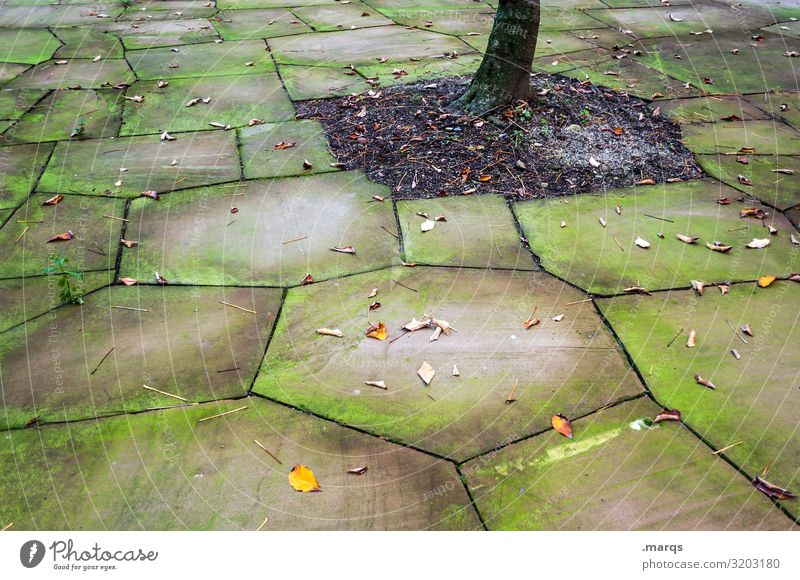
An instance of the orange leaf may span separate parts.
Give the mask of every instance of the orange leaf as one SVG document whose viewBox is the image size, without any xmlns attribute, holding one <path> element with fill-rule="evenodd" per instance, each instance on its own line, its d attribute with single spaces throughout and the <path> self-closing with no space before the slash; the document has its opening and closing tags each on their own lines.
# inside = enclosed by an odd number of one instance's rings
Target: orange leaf
<svg viewBox="0 0 800 580">
<path fill-rule="evenodd" d="M 758 278 L 758 287 L 765 288 L 769 286 L 776 280 L 776 276 L 769 275 L 765 275 Z"/>
<path fill-rule="evenodd" d="M 313 492 L 322 491 L 312 471 L 302 464 L 298 464 L 293 467 L 288 476 L 290 485 L 297 491 L 304 492 Z"/>
<path fill-rule="evenodd" d="M 383 341 L 387 338 L 388 334 L 385 325 L 381 322 L 370 324 L 370 326 L 366 332 L 366 337 L 372 338 Z"/>
<path fill-rule="evenodd" d="M 572 434 L 571 421 L 566 417 L 560 414 L 553 416 L 551 422 L 554 430 L 568 438 L 572 439 Z"/>
</svg>

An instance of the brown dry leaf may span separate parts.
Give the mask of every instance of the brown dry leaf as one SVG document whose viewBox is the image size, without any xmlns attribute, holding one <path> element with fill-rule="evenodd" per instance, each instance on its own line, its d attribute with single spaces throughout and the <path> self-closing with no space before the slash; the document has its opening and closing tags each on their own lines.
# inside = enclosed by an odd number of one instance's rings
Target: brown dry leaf
<svg viewBox="0 0 800 580">
<path fill-rule="evenodd" d="M 132 248 L 138 245 L 138 242 L 136 241 L 121 239 L 120 242 L 122 244 L 128 248 Z"/>
<path fill-rule="evenodd" d="M 58 234 L 46 240 L 46 244 L 47 243 L 62 241 L 68 241 L 74 238 L 74 235 L 72 231 L 68 231 Z"/>
<path fill-rule="evenodd" d="M 348 475 L 349 474 L 356 475 L 360 476 L 365 474 L 368 470 L 368 466 L 359 466 L 361 467 L 352 468 L 347 470 Z"/>
<path fill-rule="evenodd" d="M 792 175 L 796 172 L 795 171 L 791 169 L 781 168 L 777 168 L 772 170 L 772 172 L 783 174 Z"/>
<path fill-rule="evenodd" d="M 651 293 L 645 288 L 640 286 L 633 286 L 629 287 L 623 289 L 623 293 L 634 294 L 643 294 L 651 297 Z"/>
<path fill-rule="evenodd" d="M 431 322 L 424 317 L 423 316 L 423 320 L 417 320 L 416 318 L 412 318 L 410 322 L 403 326 L 403 329 L 412 332 L 431 326 Z"/>
<path fill-rule="evenodd" d="M 744 175 L 740 173 L 737 177 L 738 182 L 743 185 L 752 186 L 753 184 L 752 180 L 751 180 Z"/>
<path fill-rule="evenodd" d="M 571 439 L 573 438 L 572 428 L 571 425 L 571 421 L 563 415 L 559 414 L 553 416 L 551 420 L 551 424 L 555 431 Z"/>
<path fill-rule="evenodd" d="M 159 200 L 159 196 L 157 192 L 150 190 L 141 193 L 141 196 L 150 198 L 155 200 Z"/>
<path fill-rule="evenodd" d="M 687 244 L 694 244 L 697 240 L 701 239 L 699 237 L 682 235 L 683 234 L 676 234 L 677 239 Z"/>
<path fill-rule="evenodd" d="M 741 147 L 738 152 L 738 153 L 743 154 L 754 154 L 755 152 L 755 148 L 751 147 Z"/>
<path fill-rule="evenodd" d="M 796 495 L 786 488 L 782 488 L 763 479 L 758 474 L 752 482 L 757 489 L 769 497 L 780 500 L 791 499 L 795 499 Z"/>
<path fill-rule="evenodd" d="M 366 385 L 378 388 L 385 390 L 388 390 L 387 386 L 386 386 L 384 381 L 365 381 Z"/>
<path fill-rule="evenodd" d="M 63 195 L 59 194 L 56 195 L 42 202 L 42 205 L 45 206 L 55 205 L 59 203 L 63 199 Z"/>
<path fill-rule="evenodd" d="M 366 331 L 366 337 L 373 338 L 382 341 L 387 338 L 388 334 L 386 327 L 381 321 L 377 323 L 372 323 Z"/>
<path fill-rule="evenodd" d="M 374 298 L 378 293 L 378 288 L 373 288 L 370 293 L 368 297 L 369 298 Z"/>
<path fill-rule="evenodd" d="M 659 423 L 665 421 L 681 421 L 681 413 L 676 409 L 670 410 L 666 410 L 666 409 L 661 412 L 654 418 L 653 423 Z"/>
<path fill-rule="evenodd" d="M 435 217 L 435 221 L 445 222 L 447 221 L 445 215 L 443 214 L 440 215 Z"/>
<path fill-rule="evenodd" d="M 168 280 L 162 276 L 157 272 L 154 272 L 154 277 L 158 284 L 162 285 L 166 285 L 168 284 Z"/>
<path fill-rule="evenodd" d="M 752 207 L 740 209 L 740 218 L 751 217 L 755 217 L 758 219 L 763 219 L 768 215 L 763 209 Z"/>
<path fill-rule="evenodd" d="M 706 283 L 698 280 L 691 280 L 691 284 L 692 288 L 696 291 L 698 295 L 702 296 Z"/>
<path fill-rule="evenodd" d="M 703 386 L 713 390 L 717 387 L 708 379 L 703 378 L 701 375 L 697 374 L 694 377 L 696 383 Z"/>
<path fill-rule="evenodd" d="M 314 279 L 310 273 L 307 273 L 305 277 L 301 280 L 300 285 L 301 286 L 308 285 L 314 283 Z"/>
<path fill-rule="evenodd" d="M 373 301 L 369 306 L 368 308 L 368 312 L 371 312 L 381 307 L 381 303 L 377 301 Z"/>
<path fill-rule="evenodd" d="M 343 337 L 343 333 L 338 329 L 320 328 L 316 330 L 316 333 L 321 335 L 330 336 L 341 338 Z"/>
<path fill-rule="evenodd" d="M 725 284 L 722 284 L 718 286 L 721 293 L 723 295 L 728 293 L 730 288 L 730 286 Z"/>
<path fill-rule="evenodd" d="M 634 185 L 640 186 L 641 185 L 655 185 L 656 183 L 654 179 L 650 178 L 646 178 L 635 182 Z"/>
<path fill-rule="evenodd" d="M 759 238 L 753 238 L 753 240 L 746 245 L 747 248 L 754 249 L 762 249 L 768 246 L 770 242 L 769 238 L 757 239 Z"/>
<path fill-rule="evenodd" d="M 303 167 L 304 169 L 309 170 L 313 168 L 313 164 L 307 159 L 304 159 L 303 163 Z"/>
<path fill-rule="evenodd" d="M 331 250 L 336 252 L 350 254 L 355 255 L 356 253 L 355 249 L 351 246 L 347 246 L 343 247 L 334 247 L 330 248 Z"/>
<path fill-rule="evenodd" d="M 135 285 L 139 281 L 133 278 L 126 277 L 124 278 L 120 278 L 119 281 L 126 286 L 132 286 Z"/>
<path fill-rule="evenodd" d="M 428 342 L 432 342 L 438 340 L 442 332 L 442 327 L 438 326 L 437 326 L 434 331 L 434 332 L 430 337 Z"/>
<path fill-rule="evenodd" d="M 616 127 L 612 128 L 612 133 L 613 131 L 614 135 L 618 136 L 622 135 L 624 131 L 623 130 L 621 127 Z"/>
<path fill-rule="evenodd" d="M 423 361 L 422 365 L 417 372 L 418 376 L 424 381 L 426 385 L 430 385 L 436 373 L 435 371 L 427 361 Z"/>
<path fill-rule="evenodd" d="M 290 142 L 280 141 L 280 142 L 275 145 L 274 145 L 273 149 L 276 150 L 283 150 L 295 147 L 296 143 L 297 142 Z"/>
<path fill-rule="evenodd" d="M 541 322 L 539 318 L 535 318 L 532 314 L 523 324 L 524 329 L 528 330 L 530 328 L 537 325 Z"/>
<path fill-rule="evenodd" d="M 747 324 L 741 325 L 740 328 L 743 333 L 749 336 L 753 337 L 754 335 L 752 331 L 751 325 L 748 323 Z"/>
<path fill-rule="evenodd" d="M 621 215 L 622 211 L 622 207 L 620 205 L 616 205 L 615 208 L 615 212 L 618 214 L 616 215 Z"/>
<path fill-rule="evenodd" d="M 706 247 L 711 250 L 716 252 L 725 253 L 731 250 L 732 246 L 725 245 L 719 242 L 712 243 L 706 243 Z"/>
<path fill-rule="evenodd" d="M 776 276 L 771 275 L 759 276 L 757 283 L 759 287 L 764 288 L 769 286 L 777 279 Z"/>
<path fill-rule="evenodd" d="M 296 464 L 291 470 L 288 477 L 290 485 L 297 491 L 302 492 L 320 492 L 322 491 L 312 471 L 307 467 L 301 464 Z"/>
<path fill-rule="evenodd" d="M 689 348 L 694 348 L 696 345 L 696 332 L 693 328 L 689 334 L 686 345 Z"/>
</svg>

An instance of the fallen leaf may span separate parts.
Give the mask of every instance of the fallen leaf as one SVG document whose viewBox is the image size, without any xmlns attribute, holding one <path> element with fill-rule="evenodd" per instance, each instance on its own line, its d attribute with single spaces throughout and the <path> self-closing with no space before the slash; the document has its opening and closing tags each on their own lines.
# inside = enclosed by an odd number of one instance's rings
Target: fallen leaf
<svg viewBox="0 0 800 580">
<path fill-rule="evenodd" d="M 770 243 L 770 239 L 766 238 L 761 239 L 755 238 L 745 246 L 748 248 L 755 249 L 761 249 L 767 247 Z"/>
<path fill-rule="evenodd" d="M 163 141 L 172 141 L 176 140 L 176 138 L 165 131 L 160 136 L 160 140 Z"/>
<path fill-rule="evenodd" d="M 150 190 L 141 193 L 141 196 L 150 198 L 155 200 L 159 200 L 159 196 L 157 192 Z"/>
<path fill-rule="evenodd" d="M 566 228 L 567 227 L 567 223 L 565 221 L 561 221 L 560 223 L 560 227 L 562 228 Z"/>
<path fill-rule="evenodd" d="M 692 288 L 696 291 L 698 295 L 702 296 L 706 283 L 698 280 L 691 280 L 691 284 Z"/>
<path fill-rule="evenodd" d="M 600 224 L 602 227 L 606 227 L 606 220 L 601 217 L 598 217 L 598 220 Z"/>
<path fill-rule="evenodd" d="M 701 375 L 697 374 L 694 377 L 696 383 L 713 390 L 717 388 L 716 387 L 710 380 L 703 378 Z"/>
<path fill-rule="evenodd" d="M 124 278 L 120 278 L 119 281 L 126 286 L 131 286 L 137 284 L 138 280 L 137 280 L 133 278 L 126 277 Z"/>
<path fill-rule="evenodd" d="M 535 318 L 532 314 L 527 320 L 523 322 L 523 326 L 526 330 L 532 327 L 537 325 L 541 322 L 539 318 Z"/>
<path fill-rule="evenodd" d="M 754 336 L 752 330 L 751 325 L 748 323 L 740 326 L 740 330 L 745 334 L 749 336 Z"/>
<path fill-rule="evenodd" d="M 728 293 L 730 288 L 730 286 L 724 284 L 720 284 L 719 287 L 720 292 L 724 295 Z"/>
<path fill-rule="evenodd" d="M 716 252 L 725 253 L 731 250 L 733 246 L 728 246 L 716 241 L 713 243 L 706 243 L 706 247 L 711 250 Z"/>
<path fill-rule="evenodd" d="M 791 169 L 783 168 L 777 168 L 772 170 L 772 172 L 783 174 L 792 175 L 796 172 L 795 171 Z"/>
<path fill-rule="evenodd" d="M 791 244 L 796 245 L 800 245 L 800 238 L 797 237 L 794 233 L 790 233 L 790 240 Z"/>
<path fill-rule="evenodd" d="M 288 142 L 282 141 L 274 145 L 273 149 L 276 150 L 283 150 L 295 147 L 296 143 L 297 142 Z"/>
<path fill-rule="evenodd" d="M 418 376 L 424 381 L 426 385 L 430 385 L 431 382 L 436 374 L 435 371 L 427 361 L 423 361 L 422 365 L 417 372 Z"/>
<path fill-rule="evenodd" d="M 360 476 L 365 474 L 368 470 L 368 466 L 359 466 L 361 467 L 352 468 L 347 470 L 347 473 Z"/>
<path fill-rule="evenodd" d="M 670 21 L 675 22 L 683 22 L 683 19 L 675 16 L 671 13 L 670 12 L 668 16 Z"/>
<path fill-rule="evenodd" d="M 769 497 L 780 500 L 793 499 L 797 496 L 787 489 L 785 489 L 773 484 L 763 479 L 757 475 L 752 481 L 753 485 L 760 491 Z"/>
<path fill-rule="evenodd" d="M 654 179 L 650 178 L 646 178 L 641 180 L 634 182 L 634 185 L 638 186 L 643 185 L 655 185 L 656 183 Z"/>
<path fill-rule="evenodd" d="M 343 337 L 343 333 L 338 329 L 320 328 L 315 332 L 321 335 L 337 337 L 339 338 Z"/>
<path fill-rule="evenodd" d="M 687 244 L 694 244 L 698 239 L 699 241 L 699 237 L 682 235 L 683 234 L 676 234 L 677 239 Z"/>
<path fill-rule="evenodd" d="M 445 215 L 443 214 L 440 215 L 435 217 L 435 221 L 445 222 L 447 221 Z"/>
<path fill-rule="evenodd" d="M 62 241 L 68 241 L 74 238 L 74 235 L 72 231 L 68 231 L 58 234 L 46 240 L 46 244 L 47 243 Z"/>
<path fill-rule="evenodd" d="M 313 165 L 308 159 L 304 159 L 303 164 L 303 168 L 307 170 L 308 170 L 312 169 Z"/>
<path fill-rule="evenodd" d="M 622 207 L 620 205 L 616 205 L 615 208 L 615 212 L 618 214 L 616 215 L 621 215 L 622 211 Z"/>
<path fill-rule="evenodd" d="M 288 476 L 290 485 L 297 491 L 304 492 L 315 492 L 322 491 L 312 471 L 301 463 L 292 468 Z"/>
<path fill-rule="evenodd" d="M 351 254 L 355 255 L 357 253 L 356 252 L 352 246 L 347 246 L 343 247 L 335 247 L 329 248 L 333 251 L 341 253 Z"/>
<path fill-rule="evenodd" d="M 571 425 L 571 421 L 563 415 L 559 414 L 553 416 L 551 420 L 551 424 L 555 431 L 571 439 L 573 438 L 572 428 Z"/>
<path fill-rule="evenodd" d="M 753 182 L 743 174 L 739 174 L 737 177 L 738 182 L 743 185 L 752 186 Z"/>
<path fill-rule="evenodd" d="M 59 194 L 58 194 L 51 197 L 43 202 L 42 203 L 43 206 L 57 205 L 63 199 L 63 195 Z"/>
<path fill-rule="evenodd" d="M 435 225 L 435 222 L 429 219 L 427 219 L 420 225 L 420 229 L 424 234 L 424 232 L 428 232 L 434 229 Z"/>
<path fill-rule="evenodd" d="M 226 130 L 226 131 L 231 129 L 231 126 L 228 124 L 226 124 L 218 122 L 209 122 L 208 125 L 217 128 L 221 129 Z"/>
<path fill-rule="evenodd" d="M 665 421 L 681 421 L 681 415 L 679 411 L 675 409 L 672 410 L 663 410 L 654 418 L 653 423 L 659 423 Z"/>
<path fill-rule="evenodd" d="M 386 386 L 384 381 L 365 381 L 366 385 L 378 388 L 385 390 L 388 390 L 387 386 Z"/>
<path fill-rule="evenodd" d="M 370 293 L 368 297 L 369 298 L 374 298 L 378 293 L 378 288 L 373 288 Z"/>
<path fill-rule="evenodd" d="M 373 338 L 382 341 L 387 338 L 388 334 L 386 327 L 383 322 L 379 322 L 370 324 L 366 331 L 366 337 Z"/>
<path fill-rule="evenodd" d="M 377 301 L 373 301 L 369 306 L 368 308 L 368 312 L 371 312 L 381 307 L 381 303 Z"/>
<path fill-rule="evenodd" d="M 623 289 L 623 293 L 636 294 L 643 294 L 651 297 L 651 293 L 643 287 L 639 286 L 633 286 L 629 287 Z"/>
<path fill-rule="evenodd" d="M 765 288 L 769 286 L 777 279 L 776 276 L 768 275 L 760 276 L 757 281 L 758 287 Z"/>
<path fill-rule="evenodd" d="M 168 280 L 162 276 L 157 272 L 154 272 L 154 277 L 158 284 L 162 285 L 166 285 L 168 284 Z"/>
<path fill-rule="evenodd" d="M 442 328 L 438 326 L 437 326 L 433 334 L 429 337 L 429 342 L 432 342 L 438 340 L 442 332 Z"/>
<path fill-rule="evenodd" d="M 560 314 L 552 318 L 552 320 L 555 322 L 560 322 L 563 320 L 564 316 L 564 314 Z"/>
<path fill-rule="evenodd" d="M 686 345 L 689 348 L 694 348 L 696 345 L 696 332 L 693 328 L 689 333 Z"/>
<path fill-rule="evenodd" d="M 636 237 L 635 243 L 637 246 L 641 248 L 646 249 L 650 248 L 651 244 L 649 242 L 638 236 Z"/>
<path fill-rule="evenodd" d="M 454 364 L 452 372 L 452 376 L 460 376 L 460 373 L 456 365 Z"/>
<path fill-rule="evenodd" d="M 300 285 L 301 286 L 308 285 L 314 283 L 314 280 L 311 274 L 307 273 L 305 277 L 301 280 Z"/>
<path fill-rule="evenodd" d="M 138 245 L 138 241 L 127 240 L 123 238 L 123 239 L 120 240 L 120 243 L 124 245 L 128 248 L 132 248 Z"/>
<path fill-rule="evenodd" d="M 416 318 L 412 318 L 410 322 L 403 326 L 403 329 L 413 332 L 431 326 L 431 321 L 423 319 L 424 320 L 417 320 Z"/>
<path fill-rule="evenodd" d="M 758 219 L 762 219 L 766 217 L 767 213 L 762 210 L 763 209 L 752 207 L 747 208 L 742 208 L 740 211 L 740 218 L 751 217 L 755 217 Z"/>
</svg>

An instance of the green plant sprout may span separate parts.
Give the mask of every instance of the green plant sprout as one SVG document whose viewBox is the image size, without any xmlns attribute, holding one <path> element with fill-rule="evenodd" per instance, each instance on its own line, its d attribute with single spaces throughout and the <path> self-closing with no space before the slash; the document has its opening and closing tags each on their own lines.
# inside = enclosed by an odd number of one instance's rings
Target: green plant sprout
<svg viewBox="0 0 800 580">
<path fill-rule="evenodd" d="M 82 292 L 78 285 L 83 281 L 83 273 L 69 270 L 65 266 L 70 261 L 66 257 L 59 255 L 52 255 L 47 259 L 51 265 L 47 266 L 42 272 L 49 276 L 59 276 L 58 284 L 61 289 L 60 298 L 62 302 L 80 304 L 84 304 L 82 297 Z"/>
</svg>

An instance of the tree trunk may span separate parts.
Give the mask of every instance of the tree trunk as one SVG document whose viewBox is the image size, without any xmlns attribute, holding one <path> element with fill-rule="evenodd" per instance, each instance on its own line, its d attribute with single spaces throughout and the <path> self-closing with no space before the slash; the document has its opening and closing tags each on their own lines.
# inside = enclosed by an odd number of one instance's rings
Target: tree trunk
<svg viewBox="0 0 800 580">
<path fill-rule="evenodd" d="M 530 74 L 536 46 L 540 21 L 540 0 L 500 0 L 484 58 L 469 88 L 454 104 L 462 106 L 469 113 L 479 115 L 518 99 L 528 99 L 530 92 Z"/>
</svg>

